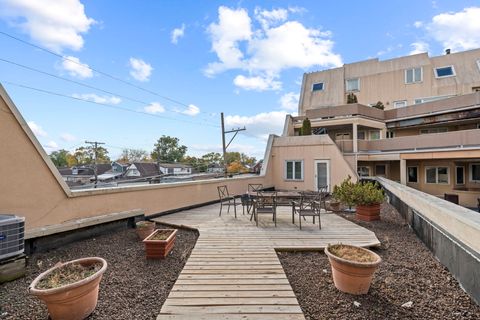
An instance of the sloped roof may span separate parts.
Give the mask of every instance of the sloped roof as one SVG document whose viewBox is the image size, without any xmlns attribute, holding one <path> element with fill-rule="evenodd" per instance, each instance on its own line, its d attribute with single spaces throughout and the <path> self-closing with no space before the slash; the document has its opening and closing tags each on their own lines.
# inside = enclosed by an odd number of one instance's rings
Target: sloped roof
<svg viewBox="0 0 480 320">
<path fill-rule="evenodd" d="M 159 171 L 156 163 L 148 162 L 134 162 L 133 164 L 137 169 L 140 173 L 142 177 L 145 177 L 159 175 Z"/>
</svg>

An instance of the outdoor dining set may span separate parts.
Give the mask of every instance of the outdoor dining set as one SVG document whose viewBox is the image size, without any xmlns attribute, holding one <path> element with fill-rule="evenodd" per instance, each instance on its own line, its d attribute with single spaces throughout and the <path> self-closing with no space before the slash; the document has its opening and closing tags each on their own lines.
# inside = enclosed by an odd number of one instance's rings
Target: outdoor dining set
<svg viewBox="0 0 480 320">
<path fill-rule="evenodd" d="M 230 194 L 226 185 L 217 186 L 220 203 L 220 209 L 219 216 L 221 216 L 223 208 L 226 207 L 228 213 L 233 206 L 235 219 L 237 216 L 237 212 L 236 207 L 242 205 L 242 214 L 250 214 L 250 221 L 253 219 L 258 227 L 259 220 L 258 215 L 271 215 L 275 226 L 277 225 L 277 208 L 281 206 L 284 207 L 291 207 L 292 223 L 295 224 L 295 215 L 299 216 L 299 226 L 302 230 L 302 218 L 305 222 L 305 217 L 312 217 L 314 225 L 317 219 L 319 228 L 321 230 L 321 220 L 320 215 L 323 209 L 327 212 L 326 203 L 326 199 L 328 195 L 327 186 L 320 187 L 318 191 L 309 191 L 265 190 L 262 184 L 249 184 L 247 193 L 238 196 Z"/>
</svg>

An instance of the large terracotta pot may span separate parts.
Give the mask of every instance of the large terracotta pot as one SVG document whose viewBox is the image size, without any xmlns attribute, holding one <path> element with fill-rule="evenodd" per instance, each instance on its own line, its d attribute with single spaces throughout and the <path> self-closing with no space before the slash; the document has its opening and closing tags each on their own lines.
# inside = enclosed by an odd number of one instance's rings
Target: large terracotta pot
<svg viewBox="0 0 480 320">
<path fill-rule="evenodd" d="M 145 245 L 146 255 L 147 259 L 154 259 L 165 258 L 173 248 L 175 241 L 176 237 L 177 229 L 156 229 L 153 233 L 143 240 L 143 242 Z M 170 233 L 167 239 L 163 240 L 151 240 L 156 234 L 163 231 L 169 231 Z"/>
<path fill-rule="evenodd" d="M 369 221 L 380 220 L 380 204 L 373 204 L 371 205 L 357 205 L 356 208 L 356 218 L 359 220 L 365 221 Z"/>
<path fill-rule="evenodd" d="M 374 262 L 357 262 L 341 258 L 333 254 L 329 249 L 329 247 L 325 248 L 325 252 L 331 265 L 333 280 L 336 288 L 340 291 L 356 295 L 365 294 L 368 292 L 375 271 L 381 260 L 380 256 L 373 252 L 367 249 L 355 246 L 345 245 L 341 245 L 348 247 L 363 250 L 374 257 Z"/>
<path fill-rule="evenodd" d="M 140 221 L 136 223 L 136 231 L 138 236 L 140 240 L 144 240 L 147 237 L 154 232 L 156 224 L 152 221 Z"/>
<path fill-rule="evenodd" d="M 29 286 L 29 293 L 37 297 L 46 303 L 51 319 L 74 320 L 79 320 L 84 319 L 93 312 L 97 304 L 99 287 L 99 284 L 107 267 L 107 263 L 104 259 L 97 257 L 90 257 L 70 261 L 66 263 L 57 265 L 39 275 Z M 76 263 L 87 266 L 96 263 L 101 263 L 103 267 L 94 274 L 80 281 L 57 288 L 47 289 L 40 289 L 36 287 L 39 281 L 53 271 L 66 265 Z"/>
</svg>

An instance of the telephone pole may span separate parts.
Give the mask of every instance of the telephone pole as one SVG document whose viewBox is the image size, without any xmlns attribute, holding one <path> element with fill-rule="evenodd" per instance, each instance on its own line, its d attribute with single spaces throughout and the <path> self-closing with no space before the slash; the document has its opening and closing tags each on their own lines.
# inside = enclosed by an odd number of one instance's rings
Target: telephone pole
<svg viewBox="0 0 480 320">
<path fill-rule="evenodd" d="M 244 131 L 246 130 L 245 126 L 242 128 L 233 129 L 228 131 L 225 131 L 224 120 L 224 114 L 222 111 L 221 115 L 221 119 L 222 139 L 223 159 L 224 163 L 224 176 L 227 177 L 227 168 L 228 166 L 226 156 L 227 149 L 238 133 L 240 131 Z M 234 133 L 233 137 L 232 137 L 228 143 L 229 144 L 224 143 L 226 142 L 226 134 L 228 134 L 229 133 Z"/>
<path fill-rule="evenodd" d="M 94 141 L 85 141 L 86 144 L 89 144 L 93 146 L 94 150 L 94 174 L 95 178 L 94 187 L 95 189 L 97 186 L 98 181 L 97 166 L 97 151 L 98 145 L 102 145 L 106 143 Z"/>
</svg>

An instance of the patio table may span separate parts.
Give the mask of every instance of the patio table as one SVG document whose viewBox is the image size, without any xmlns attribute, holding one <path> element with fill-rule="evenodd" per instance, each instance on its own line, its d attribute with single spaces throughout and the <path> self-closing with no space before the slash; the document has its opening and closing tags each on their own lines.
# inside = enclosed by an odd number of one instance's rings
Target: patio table
<svg viewBox="0 0 480 320">
<path fill-rule="evenodd" d="M 301 199 L 302 195 L 303 194 L 299 191 L 263 191 L 261 192 L 264 197 L 272 197 L 276 196 L 277 201 L 275 205 L 280 206 L 292 207 L 292 224 L 294 220 L 294 212 L 293 201 Z M 257 196 L 257 192 L 253 192 L 251 191 L 247 193 L 250 197 L 254 198 Z M 251 220 L 253 216 L 253 213 L 250 219 Z"/>
</svg>

